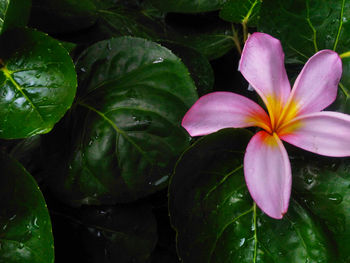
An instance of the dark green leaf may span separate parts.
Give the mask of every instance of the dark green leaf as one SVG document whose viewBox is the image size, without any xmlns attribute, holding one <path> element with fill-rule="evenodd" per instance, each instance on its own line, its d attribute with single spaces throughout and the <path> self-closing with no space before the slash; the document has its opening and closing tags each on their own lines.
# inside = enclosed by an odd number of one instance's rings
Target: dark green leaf
<svg viewBox="0 0 350 263">
<path fill-rule="evenodd" d="M 92 34 L 100 40 L 107 39 L 112 37 L 125 36 L 129 35 L 132 36 L 140 37 L 152 40 L 156 40 L 162 38 L 167 34 L 166 32 L 165 25 L 149 16 L 144 14 L 139 10 L 132 9 L 121 6 L 117 6 L 109 9 L 102 9 L 98 10 L 99 18 L 98 22 L 94 28 Z"/>
<path fill-rule="evenodd" d="M 350 51 L 350 1 L 346 0 L 317 1 L 301 0 L 296 1 L 292 0 L 281 1 L 275 0 L 263 1 L 260 15 L 259 30 L 268 33 L 281 40 L 287 63 L 305 63 L 309 57 L 318 51 L 324 49 L 329 49 L 334 50 L 340 54 L 343 59 L 343 74 L 336 103 L 332 108 L 336 110 L 350 113 L 349 103 L 348 102 L 350 95 Z"/>
<path fill-rule="evenodd" d="M 225 20 L 230 22 L 237 23 L 247 24 L 249 26 L 256 26 L 259 18 L 259 14 L 262 0 L 228 0 L 225 4 L 220 12 L 220 17 Z"/>
<path fill-rule="evenodd" d="M 293 170 L 294 187 L 298 197 L 304 202 L 317 217 L 323 220 L 325 226 L 330 232 L 335 241 L 333 243 L 336 247 L 343 263 L 350 261 L 350 253 L 349 249 L 350 239 L 350 231 L 349 227 L 350 215 L 350 160 L 346 159 L 323 157 L 310 156 L 306 158 L 300 158 L 298 154 L 299 158 L 295 158 L 292 164 Z"/>
<path fill-rule="evenodd" d="M 22 27 L 26 25 L 29 18 L 31 7 L 31 0 L 4 0 L 0 1 L 0 34 L 9 29 L 16 27 Z"/>
<path fill-rule="evenodd" d="M 34 263 L 45 263 L 54 262 L 53 240 L 50 220 L 47 208 L 43 197 L 35 181 L 25 169 L 17 162 L 1 153 L 0 158 L 0 165 L 1 169 L 0 184 L 1 188 L 0 193 L 0 262 L 9 263 L 9 262 Z"/>
<path fill-rule="evenodd" d="M 350 1 L 344 0 L 323 0 L 319 1 L 299 0 L 287 0 L 283 1 L 275 0 L 263 1 L 260 14 L 259 31 L 268 33 L 282 41 L 283 48 L 286 54 L 286 58 L 287 62 L 291 62 L 304 63 L 310 57 L 319 50 L 326 49 L 332 49 L 340 53 L 349 51 L 350 37 L 349 39 L 350 29 Z"/>
<path fill-rule="evenodd" d="M 168 48 L 176 55 L 180 58 L 189 70 L 190 74 L 196 85 L 199 96 L 204 95 L 212 91 L 214 83 L 214 74 L 212 68 L 210 64 L 205 56 L 194 49 L 189 47 L 184 46 L 173 42 L 161 42 L 162 45 Z"/>
<path fill-rule="evenodd" d="M 94 0 L 33 0 L 33 6 L 31 14 L 30 25 L 43 31 L 51 33 L 58 33 L 71 32 L 90 27 L 96 22 L 97 16 L 97 8 Z"/>
<path fill-rule="evenodd" d="M 243 263 L 260 262 L 278 263 L 301 262 L 333 262 L 332 249 L 317 221 L 297 202 L 291 201 L 289 209 L 283 220 L 272 219 L 263 214 L 252 202 L 245 183 L 242 164 L 244 149 L 251 135 L 245 130 L 226 129 L 216 133 L 206 136 L 184 153 L 177 165 L 171 181 L 169 192 L 169 208 L 172 223 L 177 231 L 178 253 L 184 262 L 238 262 Z"/>
<path fill-rule="evenodd" d="M 76 90 L 76 75 L 72 61 L 67 52 L 58 41 L 40 32 L 29 29 L 16 29 L 5 33 L 0 39 L 0 56 L 2 64 L 0 70 L 0 89 L 1 93 L 0 104 L 0 138 L 22 138 L 31 136 L 37 134 L 46 133 L 50 131 L 54 125 L 64 114 L 70 107 L 74 98 Z"/>
<path fill-rule="evenodd" d="M 155 218 L 152 212 L 151 207 L 147 206 L 132 206 L 120 206 L 93 208 L 87 208 L 82 212 L 83 224 L 82 238 L 89 262 L 104 263 L 111 263 L 115 262 L 122 263 L 141 263 L 148 262 L 151 253 L 155 247 L 157 240 L 157 226 Z"/>
<path fill-rule="evenodd" d="M 126 202 L 145 196 L 167 185 L 167 180 L 172 171 L 176 159 L 189 144 L 189 136 L 180 125 L 182 118 L 188 109 L 197 99 L 196 90 L 187 70 L 177 57 L 168 50 L 155 43 L 136 38 L 125 37 L 98 42 L 82 53 L 77 63 L 80 87 L 79 98 L 74 110 L 67 117 L 68 127 L 62 127 L 66 132 L 53 139 L 59 145 L 53 152 L 57 153 L 62 150 L 63 159 L 57 168 L 51 167 L 58 176 L 52 176 L 52 189 L 63 200 L 72 204 L 92 204 Z"/>
<path fill-rule="evenodd" d="M 181 0 L 176 1 L 172 0 L 147 0 L 150 2 L 156 7 L 163 11 L 167 12 L 190 13 L 206 12 L 211 11 L 218 10 L 224 4 L 226 0 Z"/>
</svg>

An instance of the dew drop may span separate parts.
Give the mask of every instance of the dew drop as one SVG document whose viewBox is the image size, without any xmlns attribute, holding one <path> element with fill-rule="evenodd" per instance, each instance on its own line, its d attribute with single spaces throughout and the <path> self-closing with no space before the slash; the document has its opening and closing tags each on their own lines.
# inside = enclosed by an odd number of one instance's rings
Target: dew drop
<svg viewBox="0 0 350 263">
<path fill-rule="evenodd" d="M 158 58 L 157 59 L 152 62 L 154 63 L 160 63 L 164 61 L 164 59 L 160 57 Z"/>
<path fill-rule="evenodd" d="M 335 193 L 336 194 L 329 194 L 327 197 L 329 201 L 330 201 L 334 204 L 339 204 L 343 201 L 343 197 L 339 194 Z"/>
</svg>

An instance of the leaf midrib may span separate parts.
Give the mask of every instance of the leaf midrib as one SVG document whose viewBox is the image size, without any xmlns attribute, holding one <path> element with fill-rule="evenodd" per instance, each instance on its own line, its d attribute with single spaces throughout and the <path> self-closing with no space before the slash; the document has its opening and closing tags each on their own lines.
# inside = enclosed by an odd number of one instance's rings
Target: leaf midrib
<svg viewBox="0 0 350 263">
<path fill-rule="evenodd" d="M 7 80 L 9 80 L 22 95 L 30 105 L 32 108 L 38 115 L 43 123 L 45 122 L 43 117 L 39 110 L 38 109 L 28 96 L 25 93 L 18 83 L 15 80 L 12 76 L 10 71 L 5 67 L 4 67 L 0 69 L 4 74 Z"/>
<path fill-rule="evenodd" d="M 97 114 L 112 126 L 112 127 L 117 133 L 121 135 L 131 144 L 135 147 L 148 162 L 153 163 L 153 162 L 148 156 L 145 151 L 142 150 L 130 137 L 111 120 L 103 113 L 99 111 L 93 107 L 89 105 L 82 102 L 76 102 L 80 105 L 96 113 Z"/>
</svg>

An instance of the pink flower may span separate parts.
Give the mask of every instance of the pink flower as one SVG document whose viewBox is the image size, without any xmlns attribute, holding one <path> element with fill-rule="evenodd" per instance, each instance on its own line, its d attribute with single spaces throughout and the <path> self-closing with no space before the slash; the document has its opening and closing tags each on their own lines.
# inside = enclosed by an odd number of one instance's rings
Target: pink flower
<svg viewBox="0 0 350 263">
<path fill-rule="evenodd" d="M 321 155 L 338 157 L 345 156 L 350 156 L 350 116 L 342 113 L 327 111 L 321 111 L 332 103 L 336 97 L 338 84 L 342 73 L 342 63 L 338 54 L 330 50 L 321 50 L 308 60 L 295 82 L 292 91 L 284 67 L 284 54 L 279 40 L 263 33 L 254 33 L 249 38 L 244 47 L 239 67 L 242 74 L 261 97 L 267 108 L 268 114 L 257 104 L 249 99 L 237 94 L 229 92 L 215 92 L 201 97 L 184 116 L 182 126 L 193 136 L 205 135 L 227 127 L 239 128 L 255 126 L 263 129 L 254 135 L 248 144 L 244 158 L 244 173 L 247 186 L 252 197 L 258 206 L 268 215 L 273 218 L 281 219 L 288 209 L 291 190 L 291 165 L 282 140 L 298 147 Z"/>
</svg>

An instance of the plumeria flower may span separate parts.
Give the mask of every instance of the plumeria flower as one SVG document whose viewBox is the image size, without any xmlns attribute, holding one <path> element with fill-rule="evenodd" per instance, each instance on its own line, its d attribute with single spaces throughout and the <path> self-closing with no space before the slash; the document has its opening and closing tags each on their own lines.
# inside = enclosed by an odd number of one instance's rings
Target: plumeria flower
<svg viewBox="0 0 350 263">
<path fill-rule="evenodd" d="M 239 66 L 241 72 L 245 78 L 260 96 L 266 106 L 268 115 L 261 106 L 246 97 L 230 92 L 215 92 L 201 97 L 191 108 L 183 118 L 182 125 L 192 136 L 206 135 L 227 127 L 240 128 L 255 126 L 262 128 L 251 139 L 247 147 L 244 158 L 244 175 L 249 192 L 256 203 L 266 214 L 273 218 L 281 219 L 287 211 L 291 192 L 291 167 L 288 155 L 282 141 L 284 141 L 308 151 L 322 155 L 335 157 L 350 156 L 350 115 L 341 113 L 322 110 L 331 104 L 336 98 L 338 84 L 342 73 L 342 63 L 338 54 L 330 50 L 321 50 L 309 59 L 295 81 L 292 91 L 284 66 L 284 55 L 280 41 L 267 34 L 261 33 L 253 33 L 245 44 Z"/>
</svg>

